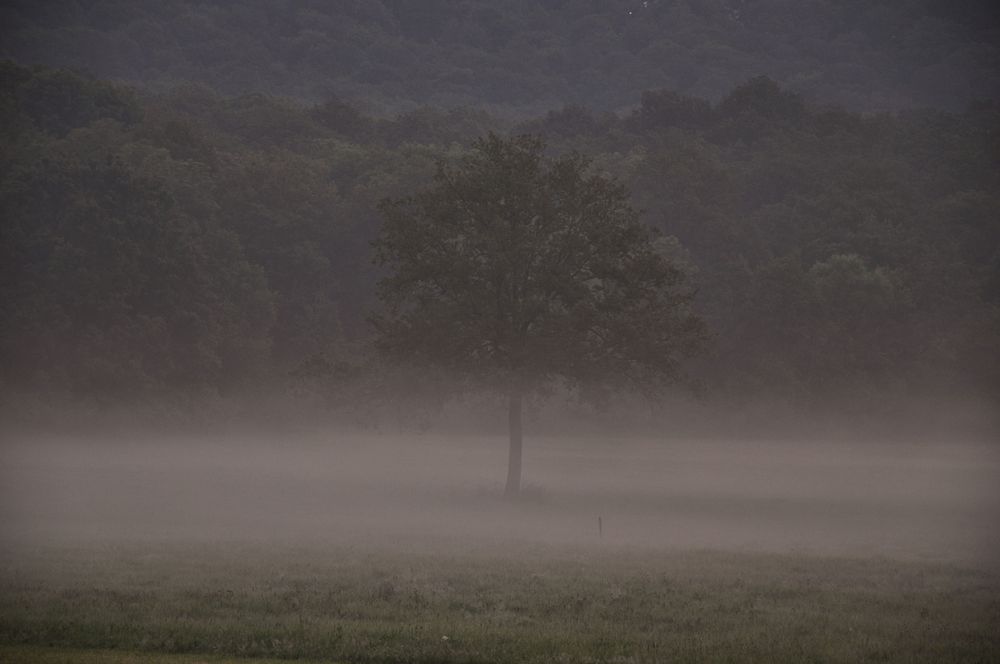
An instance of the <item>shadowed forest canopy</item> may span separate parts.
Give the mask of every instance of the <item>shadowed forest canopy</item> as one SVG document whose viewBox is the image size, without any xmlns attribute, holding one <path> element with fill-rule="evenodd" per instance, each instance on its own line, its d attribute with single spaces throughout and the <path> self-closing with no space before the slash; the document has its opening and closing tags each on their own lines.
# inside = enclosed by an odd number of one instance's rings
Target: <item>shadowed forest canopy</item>
<svg viewBox="0 0 1000 664">
<path fill-rule="evenodd" d="M 280 1 L 100 0 L 96 2 L 13 0 L 0 7 L 0 56 L 26 63 L 82 68 L 102 77 L 159 86 L 195 81 L 227 94 L 262 92 L 321 102 L 333 94 L 396 112 L 422 105 L 487 107 L 507 113 L 539 113 L 571 102 L 606 111 L 632 105 L 643 90 L 665 88 L 716 102 L 744 80 L 764 73 L 811 100 L 859 110 L 892 110 L 929 106 L 959 111 L 972 100 L 996 97 L 1000 91 L 1000 35 L 997 4 L 991 0 L 543 0 L 338 0 Z"/>
<path fill-rule="evenodd" d="M 151 93 L 68 71 L 0 64 L 0 253 L 0 370 L 4 389 L 118 398 L 190 391 L 226 392 L 317 378 L 352 391 L 375 369 L 363 359 L 378 272 L 371 262 L 380 199 L 405 196 L 428 185 L 438 163 L 458 163 L 476 137 L 494 129 L 542 135 L 552 156 L 577 151 L 591 158 L 595 171 L 616 177 L 628 187 L 643 221 L 661 230 L 697 292 L 694 307 L 713 332 L 710 355 L 687 368 L 717 393 L 811 398 L 946 390 L 995 394 L 1000 387 L 996 349 L 1000 300 L 1000 107 L 985 102 L 960 113 L 929 111 L 867 115 L 812 104 L 766 77 L 752 78 L 713 101 L 654 89 L 635 97 L 636 109 L 617 115 L 574 104 L 513 125 L 479 110 L 420 108 L 387 118 L 374 117 L 335 97 L 311 105 L 261 94 L 228 97 L 194 84 Z"/>
<path fill-rule="evenodd" d="M 681 270 L 672 262 L 670 248 L 653 229 L 640 223 L 625 188 L 616 180 L 589 172 L 590 163 L 577 153 L 547 160 L 543 141 L 527 134 L 504 139 L 492 133 L 473 144 L 471 153 L 454 168 L 439 166 L 432 186 L 406 198 L 382 202 L 385 221 L 375 242 L 376 262 L 389 270 L 376 289 L 384 307 L 373 319 L 379 349 L 396 360 L 446 368 L 508 396 L 510 459 L 505 494 L 516 495 L 520 490 L 522 407 L 525 396 L 544 389 L 559 377 L 574 387 L 637 390 L 651 395 L 677 379 L 679 360 L 700 350 L 706 336 L 703 323 L 691 312 L 692 295 Z"/>
</svg>

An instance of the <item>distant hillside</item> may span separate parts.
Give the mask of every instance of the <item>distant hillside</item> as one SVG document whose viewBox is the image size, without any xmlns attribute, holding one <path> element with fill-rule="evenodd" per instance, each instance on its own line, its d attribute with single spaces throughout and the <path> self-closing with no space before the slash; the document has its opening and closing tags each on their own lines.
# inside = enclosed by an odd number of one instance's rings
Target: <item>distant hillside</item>
<svg viewBox="0 0 1000 664">
<path fill-rule="evenodd" d="M 370 330 L 365 317 L 375 306 L 370 242 L 381 222 L 377 201 L 418 191 L 439 163 L 460 158 L 474 137 L 504 125 L 483 111 L 422 109 L 389 119 L 373 118 L 344 103 L 302 104 L 258 94 L 229 98 L 194 85 L 157 95 L 63 71 L 0 62 L 0 393 L 35 390 L 110 399 L 216 390 L 222 392 L 329 379 L 321 394 L 384 392 L 385 383 L 359 384 L 372 371 L 365 354 Z M 715 334 L 711 353 L 690 369 L 714 394 L 775 395 L 810 402 L 843 395 L 873 405 L 891 394 L 1000 394 L 1000 223 L 1000 104 L 981 104 L 961 114 L 928 111 L 872 116 L 815 107 L 764 77 L 732 89 L 718 104 L 661 90 L 641 94 L 636 111 L 623 117 L 572 106 L 539 116 L 513 129 L 544 135 L 552 152 L 580 151 L 627 186 L 644 220 L 673 238 L 663 244 L 688 271 L 699 292 L 696 306 Z"/>
<path fill-rule="evenodd" d="M 375 112 L 404 110 L 416 105 L 481 106 L 497 112 L 534 113 L 572 103 L 608 110 L 632 105 L 643 90 L 665 88 L 715 101 L 747 78 L 764 74 L 815 102 L 840 104 L 854 110 L 891 110 L 927 106 L 959 111 L 974 99 L 1000 98 L 1000 35 L 997 4 L 991 0 L 547 0 L 392 0 L 275 2 L 271 1 L 107 0 L 94 2 L 13 0 L 0 7 L 0 56 L 26 63 L 76 67 L 104 77 L 157 86 L 182 81 L 199 82 L 225 94 L 265 92 L 315 101 L 335 96 L 364 102 Z"/>
</svg>

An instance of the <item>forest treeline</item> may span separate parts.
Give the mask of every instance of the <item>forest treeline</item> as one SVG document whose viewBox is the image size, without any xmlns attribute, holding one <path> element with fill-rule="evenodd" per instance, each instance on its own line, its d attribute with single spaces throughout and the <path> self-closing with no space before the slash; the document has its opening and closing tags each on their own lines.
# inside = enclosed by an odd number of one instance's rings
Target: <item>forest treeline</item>
<svg viewBox="0 0 1000 664">
<path fill-rule="evenodd" d="M 929 106 L 959 111 L 972 100 L 1000 97 L 1000 11 L 993 0 L 538 0 L 309 0 L 303 1 L 247 0 L 95 0 L 13 0 L 0 6 L 0 56 L 27 63 L 82 68 L 100 77 L 163 87 L 193 81 L 228 94 L 263 92 L 315 102 L 331 96 L 363 101 L 376 111 L 410 110 L 417 105 L 487 107 L 506 114 L 540 113 L 569 102 L 607 111 L 632 105 L 642 90 L 665 88 L 716 101 L 745 80 L 764 73 L 811 100 L 858 110 L 892 110 Z"/>
<path fill-rule="evenodd" d="M 477 110 L 421 108 L 388 118 L 372 117 L 335 98 L 313 105 L 258 94 L 229 97 L 192 84 L 153 94 L 68 71 L 0 63 L 0 302 L 0 372 L 4 393 L 33 392 L 115 400 L 188 392 L 235 392 L 259 385 L 287 386 L 314 376 L 345 385 L 373 367 L 366 354 L 376 275 L 369 246 L 379 226 L 378 201 L 407 194 L 428 183 L 438 161 L 458 159 L 474 138 L 490 130 L 539 134 L 554 154 L 577 150 L 593 159 L 593 168 L 623 180 L 646 221 L 674 239 L 674 252 L 698 290 L 696 306 L 713 333 L 710 352 L 688 368 L 713 394 L 770 395 L 802 400 L 934 392 L 997 394 L 1000 390 L 1000 219 L 1000 106 L 980 103 L 959 114 L 933 111 L 868 115 L 812 105 L 768 78 L 758 77 L 733 88 L 717 103 L 660 89 L 643 93 L 634 111 L 619 115 L 571 105 L 513 126 Z"/>
</svg>

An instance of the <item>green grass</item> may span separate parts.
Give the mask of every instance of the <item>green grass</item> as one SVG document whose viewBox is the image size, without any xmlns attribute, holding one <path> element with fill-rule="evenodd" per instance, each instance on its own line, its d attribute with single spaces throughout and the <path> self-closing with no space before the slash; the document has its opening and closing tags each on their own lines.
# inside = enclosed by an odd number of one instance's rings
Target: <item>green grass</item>
<svg viewBox="0 0 1000 664">
<path fill-rule="evenodd" d="M 301 550 L 238 546 L 134 546 L 25 549 L 3 553 L 0 580 L 0 657 L 4 661 L 102 661 L 225 662 L 237 658 L 305 659 L 348 662 L 886 662 L 994 662 L 1000 660 L 1000 580 L 990 572 L 942 565 L 873 560 L 700 552 L 645 554 L 620 552 L 587 553 L 538 548 L 506 551 L 404 554 L 351 549 Z M 222 659 L 155 658 L 127 653 L 198 654 Z"/>
<path fill-rule="evenodd" d="M 285 664 L 288 660 L 237 658 L 213 655 L 177 654 L 161 654 L 145 652 L 132 652 L 39 647 L 35 646 L 0 646 L 0 662 L 7 664 Z M 304 660 L 297 660 L 302 664 L 309 664 Z"/>
</svg>

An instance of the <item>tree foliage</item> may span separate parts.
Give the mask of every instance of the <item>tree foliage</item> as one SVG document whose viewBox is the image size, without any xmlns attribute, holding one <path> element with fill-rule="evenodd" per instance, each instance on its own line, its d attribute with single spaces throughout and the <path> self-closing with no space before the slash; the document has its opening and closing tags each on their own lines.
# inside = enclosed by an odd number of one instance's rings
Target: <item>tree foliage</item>
<svg viewBox="0 0 1000 664">
<path fill-rule="evenodd" d="M 560 377 L 579 387 L 611 386 L 652 392 L 680 374 L 679 361 L 701 349 L 706 336 L 702 321 L 690 309 L 692 294 L 654 231 L 640 222 L 622 185 L 602 175 L 588 173 L 588 162 L 575 154 L 551 160 L 543 155 L 544 143 L 528 134 L 505 139 L 491 133 L 474 144 L 472 153 L 455 166 L 440 165 L 432 186 L 409 198 L 386 201 L 382 207 L 386 220 L 375 243 L 377 262 L 390 272 L 377 286 L 387 310 L 373 319 L 379 336 L 376 342 L 393 357 L 446 367 L 501 389 L 509 398 L 510 454 L 506 494 L 519 493 L 522 439 L 522 403 L 524 395 Z"/>
<path fill-rule="evenodd" d="M 258 94 L 230 98 L 192 84 L 153 94 L 73 73 L 2 63 L 0 98 L 0 373 L 5 390 L 49 390 L 119 397 L 188 390 L 234 390 L 254 384 L 281 384 L 301 366 L 337 366 L 370 340 L 366 312 L 376 304 L 371 249 L 381 218 L 377 203 L 434 185 L 435 163 L 487 215 L 486 195 L 458 177 L 470 141 L 490 130 L 510 129 L 510 124 L 474 109 L 421 109 L 379 118 L 339 100 L 311 106 Z M 738 395 L 778 394 L 811 402 L 842 394 L 939 390 L 997 393 L 1000 387 L 997 347 L 1000 299 L 1000 108 L 985 102 L 960 113 L 861 114 L 807 103 L 772 81 L 757 79 L 735 88 L 719 104 L 664 90 L 647 91 L 633 112 L 618 115 L 575 105 L 529 120 L 513 130 L 544 134 L 549 154 L 536 163 L 550 193 L 600 174 L 617 179 L 631 192 L 636 212 L 614 206 L 614 186 L 593 201 L 623 220 L 637 218 L 676 242 L 668 249 L 698 289 L 690 305 L 715 332 L 710 353 L 695 369 L 711 390 Z M 596 293 L 567 289 L 558 302 L 583 316 Z M 568 155 L 589 154 L 591 175 L 557 180 L 558 173 L 582 172 L 586 162 Z M 547 208 L 567 215 L 580 202 L 568 199 Z M 415 197 L 392 214 L 419 211 L 423 198 Z M 545 356 L 541 340 L 529 348 L 531 357 Z M 521 231 L 547 236 L 527 223 Z M 526 193 L 521 203 L 542 206 Z"/>
<path fill-rule="evenodd" d="M 390 273 L 379 284 L 379 293 L 390 309 L 375 319 L 382 346 L 397 356 L 414 357 L 491 379 L 506 389 L 530 390 L 560 376 L 580 384 L 609 382 L 648 390 L 677 375 L 679 359 L 696 351 L 704 340 L 704 327 L 689 307 L 692 293 L 653 230 L 641 224 L 620 183 L 588 172 L 588 162 L 576 155 L 547 160 L 540 140 L 526 135 L 505 140 L 492 133 L 474 145 L 472 154 L 455 167 L 440 166 L 432 187 L 412 197 L 384 203 L 386 219 L 376 243 L 377 259 Z"/>
</svg>

